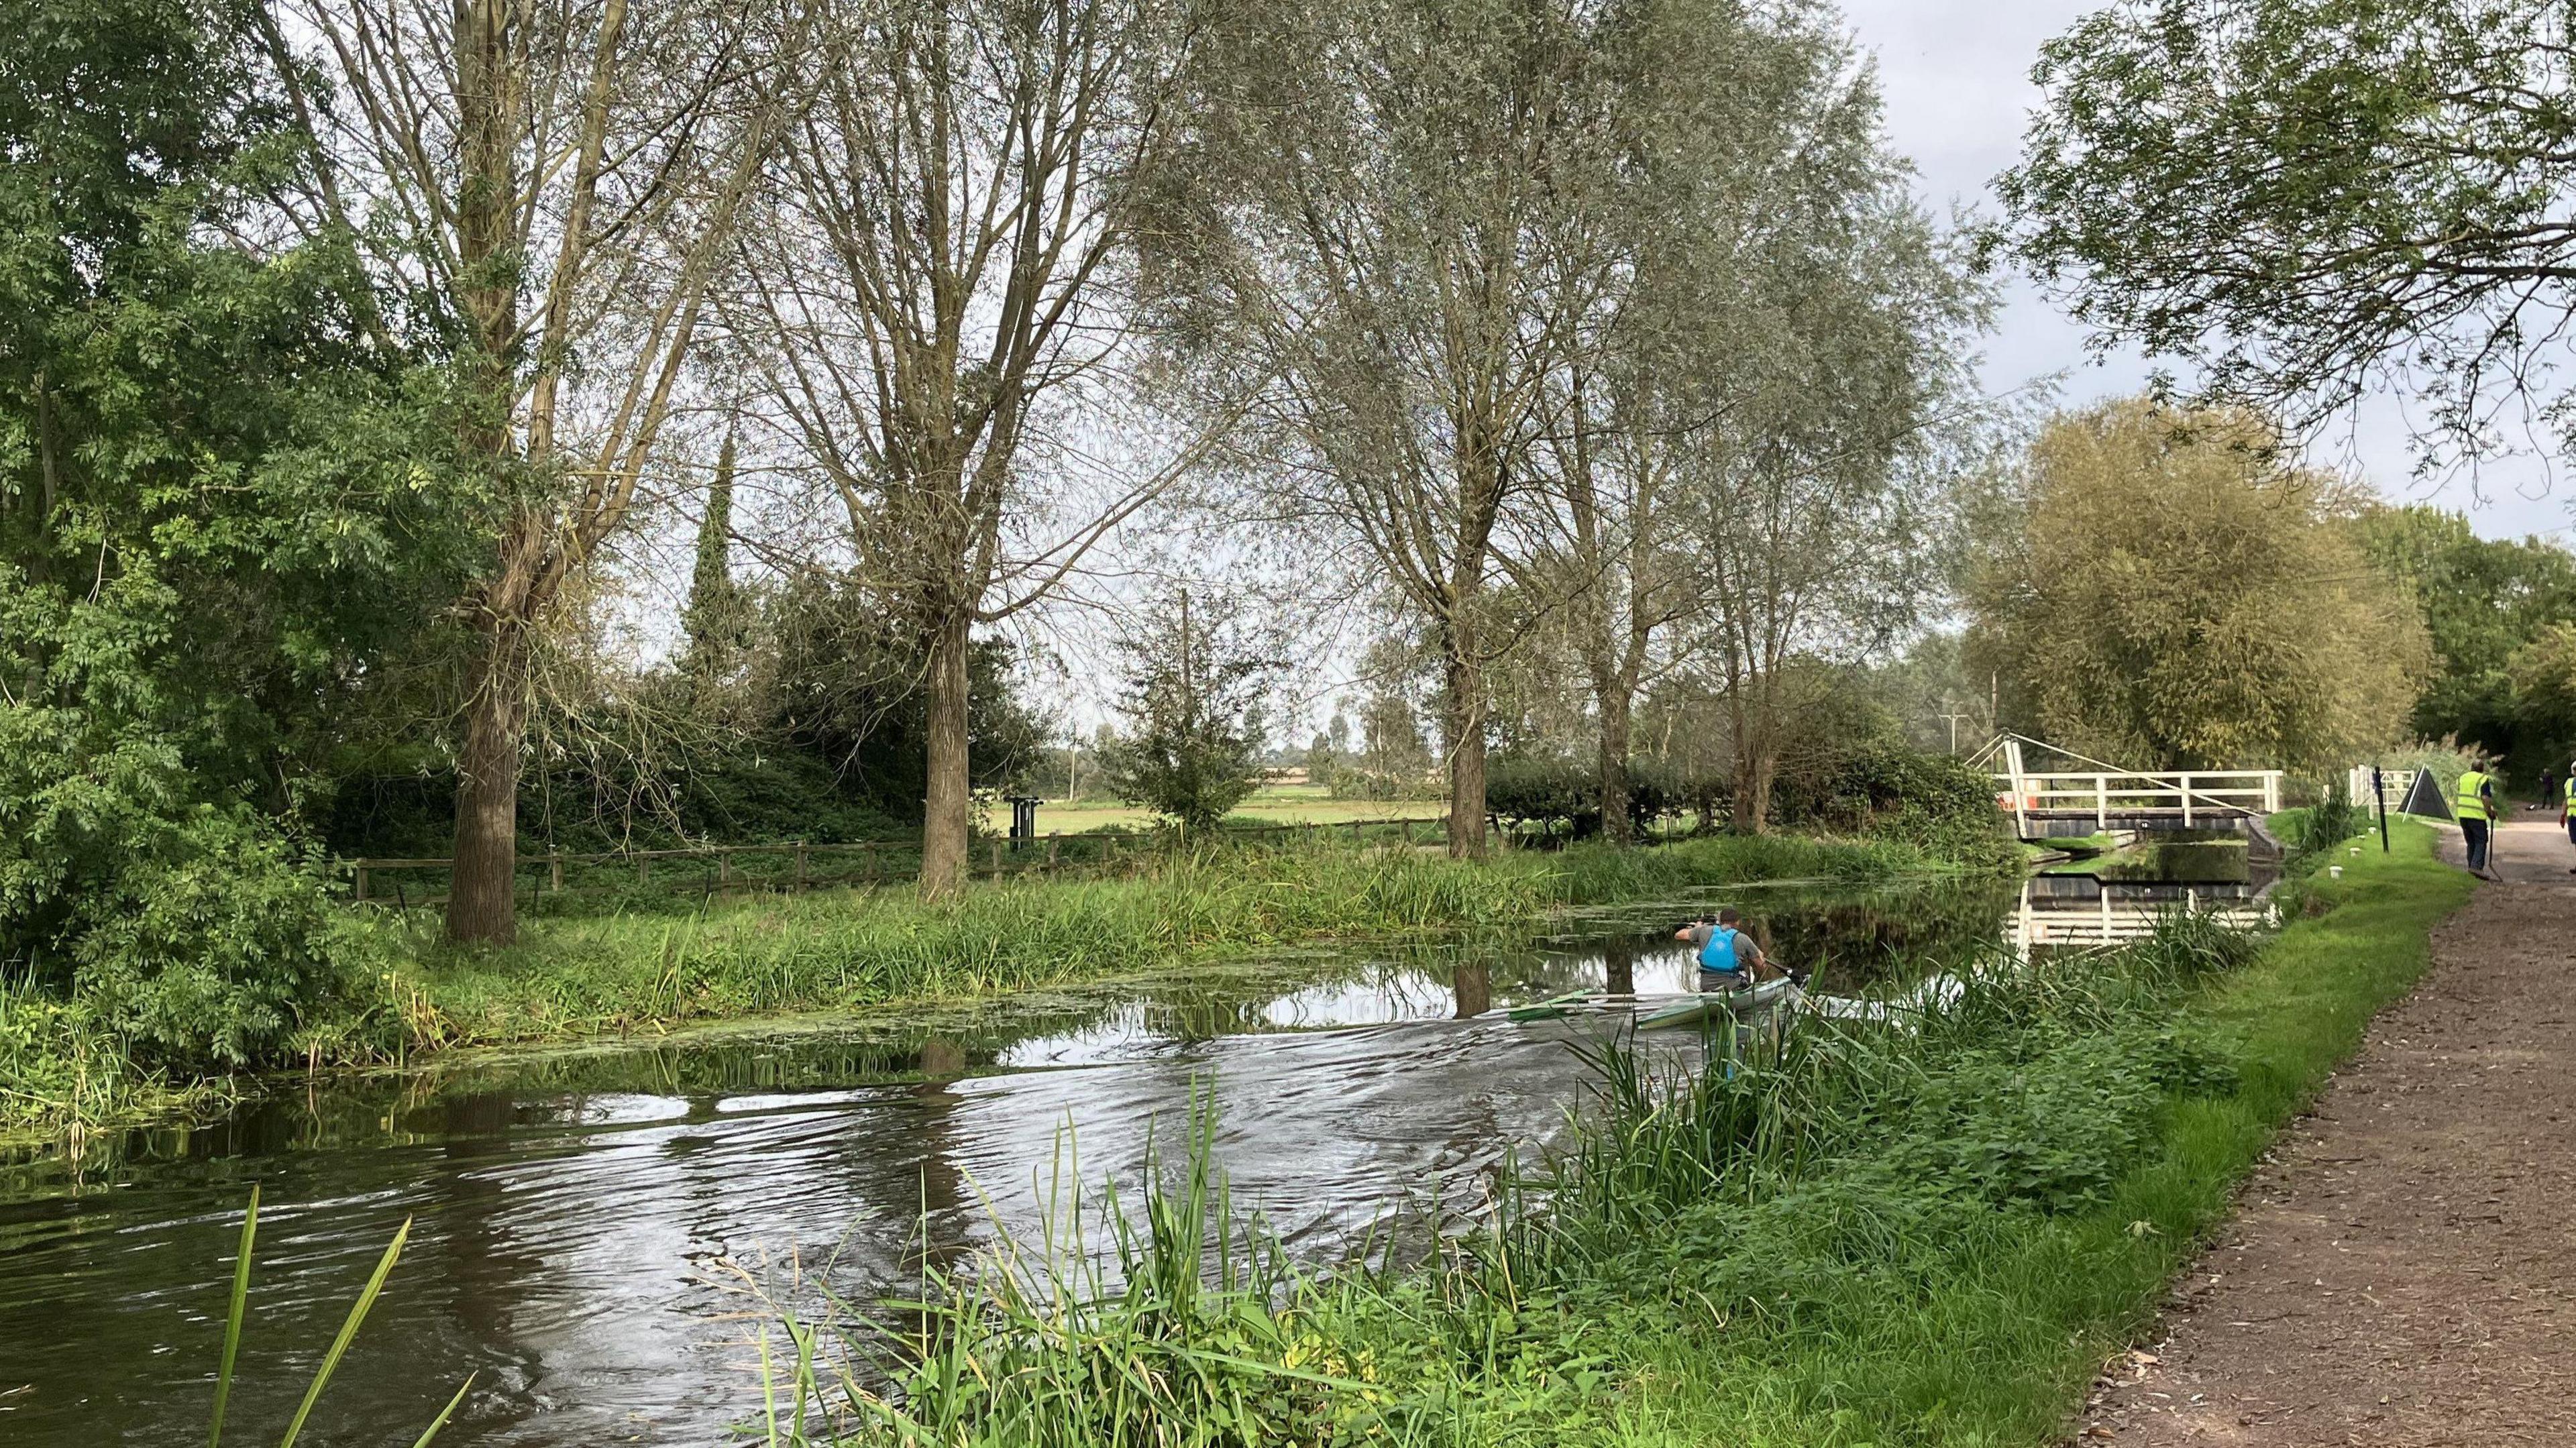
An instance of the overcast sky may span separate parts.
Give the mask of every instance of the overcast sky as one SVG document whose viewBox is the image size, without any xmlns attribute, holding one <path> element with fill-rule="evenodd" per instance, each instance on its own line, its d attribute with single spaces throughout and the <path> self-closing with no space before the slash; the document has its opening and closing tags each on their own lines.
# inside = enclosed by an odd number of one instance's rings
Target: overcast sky
<svg viewBox="0 0 2576 1448">
<path fill-rule="evenodd" d="M 2027 115 L 2039 100 L 2028 73 L 2041 44 L 2099 5 L 2092 0 L 1843 0 L 1846 16 L 1861 45 L 1877 57 L 1883 79 L 1889 136 L 1917 165 L 1925 198 L 1943 213 L 1954 201 L 1994 213 L 1990 179 L 2014 161 Z M 2135 355 L 2097 364 L 2084 349 L 2084 332 L 2027 284 L 2015 281 L 1985 349 L 1987 388 L 2000 393 L 2050 373 L 2067 372 L 2059 396 L 2070 405 L 2133 391 L 2143 384 L 2149 368 Z M 2484 476 L 2485 504 L 2476 504 L 2466 483 L 2453 482 L 2430 494 L 2430 501 L 2468 511 L 2478 532 L 2489 537 L 2545 532 L 2567 541 L 2574 482 L 2551 491 L 2538 465 L 2491 467 Z M 2317 445 L 2318 462 L 2349 466 L 2389 496 L 2413 500 L 2427 495 L 2412 477 L 2393 407 L 2367 408 L 2350 429 Z"/>
</svg>

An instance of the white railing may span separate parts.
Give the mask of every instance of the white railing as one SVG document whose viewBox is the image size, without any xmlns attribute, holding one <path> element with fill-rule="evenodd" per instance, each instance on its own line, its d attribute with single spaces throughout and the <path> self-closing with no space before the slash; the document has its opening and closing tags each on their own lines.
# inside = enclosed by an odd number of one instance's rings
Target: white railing
<svg viewBox="0 0 2576 1448">
<path fill-rule="evenodd" d="M 2026 889 L 2008 929 L 2008 943 L 2024 955 L 2034 946 L 2105 946 L 2152 935 L 2162 915 L 2180 908 L 2209 916 L 2240 929 L 2259 929 L 2273 922 L 2275 912 L 2269 899 L 2232 897 L 2204 898 L 2198 891 L 2186 890 L 2182 900 L 2116 901 L 2108 891 L 2093 900 L 2035 900 Z"/>
<path fill-rule="evenodd" d="M 2237 771 L 2115 772 L 2035 772 L 1997 773 L 1998 802 L 2025 824 L 2029 814 L 2094 814 L 2098 828 L 2109 829 L 2112 815 L 2177 815 L 2182 827 L 2189 828 L 2198 819 L 2232 818 L 2244 814 L 2266 815 L 2279 811 L 2284 773 L 2276 770 Z"/>
</svg>

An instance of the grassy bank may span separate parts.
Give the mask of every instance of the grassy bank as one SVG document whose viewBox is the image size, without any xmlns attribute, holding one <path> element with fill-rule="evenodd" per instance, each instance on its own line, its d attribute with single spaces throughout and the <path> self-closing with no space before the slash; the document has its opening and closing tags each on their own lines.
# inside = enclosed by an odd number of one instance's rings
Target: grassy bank
<svg viewBox="0 0 2576 1448">
<path fill-rule="evenodd" d="M 906 886 L 713 900 L 700 910 L 527 919 L 519 945 L 502 951 L 451 949 L 438 942 L 431 917 L 387 914 L 351 934 L 346 988 L 299 1021 L 291 1058 L 339 1064 L 384 1059 L 455 1045 L 562 1039 L 691 1021 L 913 1001 L 948 1001 L 1170 966 L 1196 957 L 1311 941 L 1458 928 L 1525 928 L 1554 908 L 1656 898 L 1729 883 L 1794 878 L 1865 882 L 1931 872 L 2010 867 L 2004 850 L 1965 864 L 1901 843 L 1780 836 L 1705 838 L 1628 852 L 1597 845 L 1457 862 L 1427 851 L 1363 850 L 1332 839 L 1159 858 L 1130 876 L 978 882 L 949 903 L 921 904 Z M 68 1137 L 202 1114 L 231 1100 L 232 1080 L 141 1068 L 85 1004 L 0 987 L 0 1144 Z"/>
<path fill-rule="evenodd" d="M 1525 925 L 1554 908 L 1656 898 L 1729 883 L 1794 878 L 1863 882 L 1959 867 L 1901 844 L 1773 836 L 1696 839 L 1645 851 L 1591 846 L 1462 862 L 1426 852 L 1315 845 L 1171 858 L 1126 878 L 981 884 L 951 903 L 923 904 L 903 888 L 723 902 L 689 918 L 621 917 L 535 922 L 519 946 L 503 951 L 450 951 L 422 932 L 406 940 L 409 962 L 387 975 L 381 1009 L 331 1025 L 323 1054 L 557 1038 L 653 1024 L 917 1000 L 953 1000 L 1166 966 L 1198 955 L 1431 929 Z"/>
<path fill-rule="evenodd" d="M 1621 1051 L 1602 1059 L 1606 1101 L 1540 1195 L 1510 1199 L 1497 1223 L 1411 1268 L 1318 1275 L 1289 1269 L 1250 1232 L 1221 1232 L 1223 1263 L 1208 1262 L 1203 1226 L 1224 1213 L 1202 1176 L 1151 1195 L 1105 1226 L 1121 1271 L 1054 1277 L 1055 1293 L 1006 1270 L 930 1285 L 927 1330 L 841 1339 L 868 1365 L 842 1377 L 812 1326 L 799 1323 L 780 1369 L 782 1404 L 801 1378 L 817 1416 L 782 1421 L 783 1436 L 880 1444 L 970 1443 L 1029 1448 L 1215 1443 L 1997 1445 L 2055 1442 L 2098 1365 L 2148 1324 L 2159 1295 L 2273 1135 L 2426 966 L 2428 928 L 2467 898 L 2471 882 L 2432 860 L 2430 830 L 2405 826 L 2392 857 L 2370 852 L 2306 887 L 2307 913 L 2263 946 L 2189 922 L 2124 951 L 1972 976 L 1953 1000 L 1921 1006 L 1908 1027 L 1807 1021 L 1778 1055 L 1744 1070 L 1657 1082 Z M 879 1396 L 864 1384 L 890 1370 L 902 1391 Z"/>
</svg>

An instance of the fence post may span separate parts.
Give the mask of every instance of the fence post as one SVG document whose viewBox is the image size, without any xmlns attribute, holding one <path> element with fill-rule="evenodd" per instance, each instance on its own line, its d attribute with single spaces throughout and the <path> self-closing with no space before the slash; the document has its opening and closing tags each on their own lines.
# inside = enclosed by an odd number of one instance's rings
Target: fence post
<svg viewBox="0 0 2576 1448">
<path fill-rule="evenodd" d="M 2107 776 L 2097 774 L 2095 778 L 2097 801 L 2097 830 L 2107 832 L 2108 828 L 2107 783 Z"/>
<path fill-rule="evenodd" d="M 1047 875 L 1051 880 L 1056 875 L 1059 863 L 1060 837 L 1054 833 L 1046 836 L 1046 846 L 1045 867 Z"/>
<path fill-rule="evenodd" d="M 991 869 L 996 878 L 1002 876 L 1004 865 L 1004 842 L 997 837 L 991 844 Z"/>
<path fill-rule="evenodd" d="M 562 858 L 559 849 L 550 848 L 548 857 L 549 871 L 549 883 L 551 891 L 558 894 L 563 893 L 565 889 Z"/>
<path fill-rule="evenodd" d="M 793 891 L 800 894 L 806 889 L 808 865 L 808 857 L 806 843 L 801 840 L 795 842 L 793 864 Z"/>
<path fill-rule="evenodd" d="M 2192 826 L 2193 784 L 2193 776 L 2187 772 L 2179 775 L 2181 798 L 2182 825 L 2187 829 Z"/>
<path fill-rule="evenodd" d="M 719 888 L 729 886 L 732 878 L 729 851 L 719 851 L 717 855 Z"/>
<path fill-rule="evenodd" d="M 368 901 L 370 880 L 368 867 L 365 863 L 360 862 L 355 865 L 354 883 L 356 900 L 362 903 Z"/>
<path fill-rule="evenodd" d="M 637 857 L 638 881 L 639 886 L 649 886 L 651 875 L 651 857 L 647 854 L 639 853 Z"/>
</svg>

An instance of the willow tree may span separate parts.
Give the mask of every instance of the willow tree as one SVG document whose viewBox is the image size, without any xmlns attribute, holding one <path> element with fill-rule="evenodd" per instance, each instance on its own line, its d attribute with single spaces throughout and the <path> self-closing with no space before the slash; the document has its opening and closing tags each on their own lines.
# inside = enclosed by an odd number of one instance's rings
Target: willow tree
<svg viewBox="0 0 2576 1448">
<path fill-rule="evenodd" d="M 1557 168 L 1592 143 L 1584 5 L 1493 0 L 1288 0 L 1226 9 L 1204 38 L 1191 92 L 1190 143 L 1157 178 L 1168 223 L 1150 255 L 1171 342 L 1199 385 L 1257 399 L 1238 434 L 1239 460 L 1268 485 L 1266 515 L 1306 527 L 1404 602 L 1437 641 L 1452 853 L 1482 854 L 1485 838 L 1486 665 L 1503 642 L 1488 635 L 1497 530 L 1510 495 L 1529 484 L 1530 459 L 1570 296 L 1549 247 L 1576 195 L 1561 186 Z"/>
<path fill-rule="evenodd" d="M 2056 418 L 2030 447 L 2022 527 L 1983 569 L 1971 591 L 1973 651 L 2012 684 L 2028 725 L 2052 743 L 2139 768 L 2336 768 L 2401 733 L 2431 659 L 2425 629 L 2404 592 L 2369 565 L 2346 519 L 2355 498 L 2337 479 L 2294 464 L 2273 425 L 2243 411 L 2182 411 L 2135 399 Z"/>
<path fill-rule="evenodd" d="M 327 155 L 322 188 L 341 225 L 368 247 L 405 312 L 378 324 L 417 326 L 454 357 L 456 446 L 490 495 L 491 557 L 465 608 L 477 645 L 464 702 L 448 932 L 455 939 L 506 943 L 514 937 L 517 806 L 536 633 L 551 607 L 633 511 L 645 469 L 670 416 L 733 225 L 759 172 L 776 109 L 777 52 L 797 47 L 789 20 L 769 5 L 680 0 L 634 8 L 624 0 L 467 0 L 445 6 L 397 0 L 289 0 L 269 44 Z"/>
<path fill-rule="evenodd" d="M 733 316 L 791 454 L 839 510 L 858 581 L 919 639 L 929 720 L 921 890 L 936 896 L 964 879 L 971 826 L 967 683 L 974 628 L 1006 620 L 1055 592 L 1098 542 L 1161 491 L 1173 468 L 1089 468 L 1102 440 L 1081 436 L 1085 410 L 1111 400 L 1105 382 L 1129 357 L 1125 296 L 1138 216 L 1131 179 L 1167 137 L 1170 70 L 1189 39 L 1179 7 L 1148 0 L 832 0 L 806 57 L 813 93 L 784 152 L 782 195 L 745 242 L 749 272 Z"/>
<path fill-rule="evenodd" d="M 1911 197 L 1908 169 L 1885 145 L 1874 79 L 1840 41 L 1807 51 L 1807 74 L 1778 111 L 1795 138 L 1724 242 L 1727 281 L 1710 310 L 1719 325 L 1695 350 L 1709 422 L 1678 461 L 1676 525 L 1689 533 L 1692 569 L 1715 602 L 1684 642 L 1702 685 L 1721 698 L 1729 743 L 1733 825 L 1751 833 L 1765 828 L 1774 777 L 1809 713 L 1830 704 L 1838 671 L 1812 665 L 1858 662 L 1903 634 L 1938 591 L 1955 494 L 1959 442 L 1973 438 L 1982 408 L 1971 400 L 1965 341 L 1984 320 L 1990 293 Z"/>
<path fill-rule="evenodd" d="M 1819 619 L 1794 586 L 1748 592 L 1710 585 L 1742 567 L 1728 541 L 1819 504 L 1824 515 L 1851 505 L 1851 486 L 1877 482 L 1948 369 L 1943 343 L 1969 294 L 1900 195 L 1901 177 L 1877 132 L 1877 98 L 1847 39 L 1817 15 L 1722 0 L 1640 0 L 1610 9 L 1588 39 L 1597 56 L 1588 91 L 1596 143 L 1553 170 L 1560 226 L 1549 247 L 1566 323 L 1535 458 L 1537 486 L 1523 494 L 1508 555 L 1516 572 L 1564 618 L 1595 715 L 1605 828 L 1617 839 L 1628 835 L 1627 774 L 1636 699 L 1662 672 L 1707 657 L 1674 641 L 1719 625 L 1732 695 L 1748 706 L 1737 735 L 1761 750 L 1771 717 L 1755 697 L 1776 674 L 1774 653 L 1814 632 Z M 1803 541 L 1779 564 L 1829 585 L 1845 578 L 1845 547 L 1889 548 L 1855 511 L 1851 538 Z M 1800 497 L 1749 519 L 1719 508 L 1720 534 L 1701 540 L 1713 506 L 1763 469 Z M 1837 451 L 1863 465 L 1812 476 L 1793 462 Z M 1755 759 L 1741 772 L 1759 786 L 1768 769 Z M 1772 463 L 1751 463 L 1747 446 L 1771 448 Z M 1877 568 L 1871 593 L 1889 594 L 1887 569 Z"/>
</svg>

